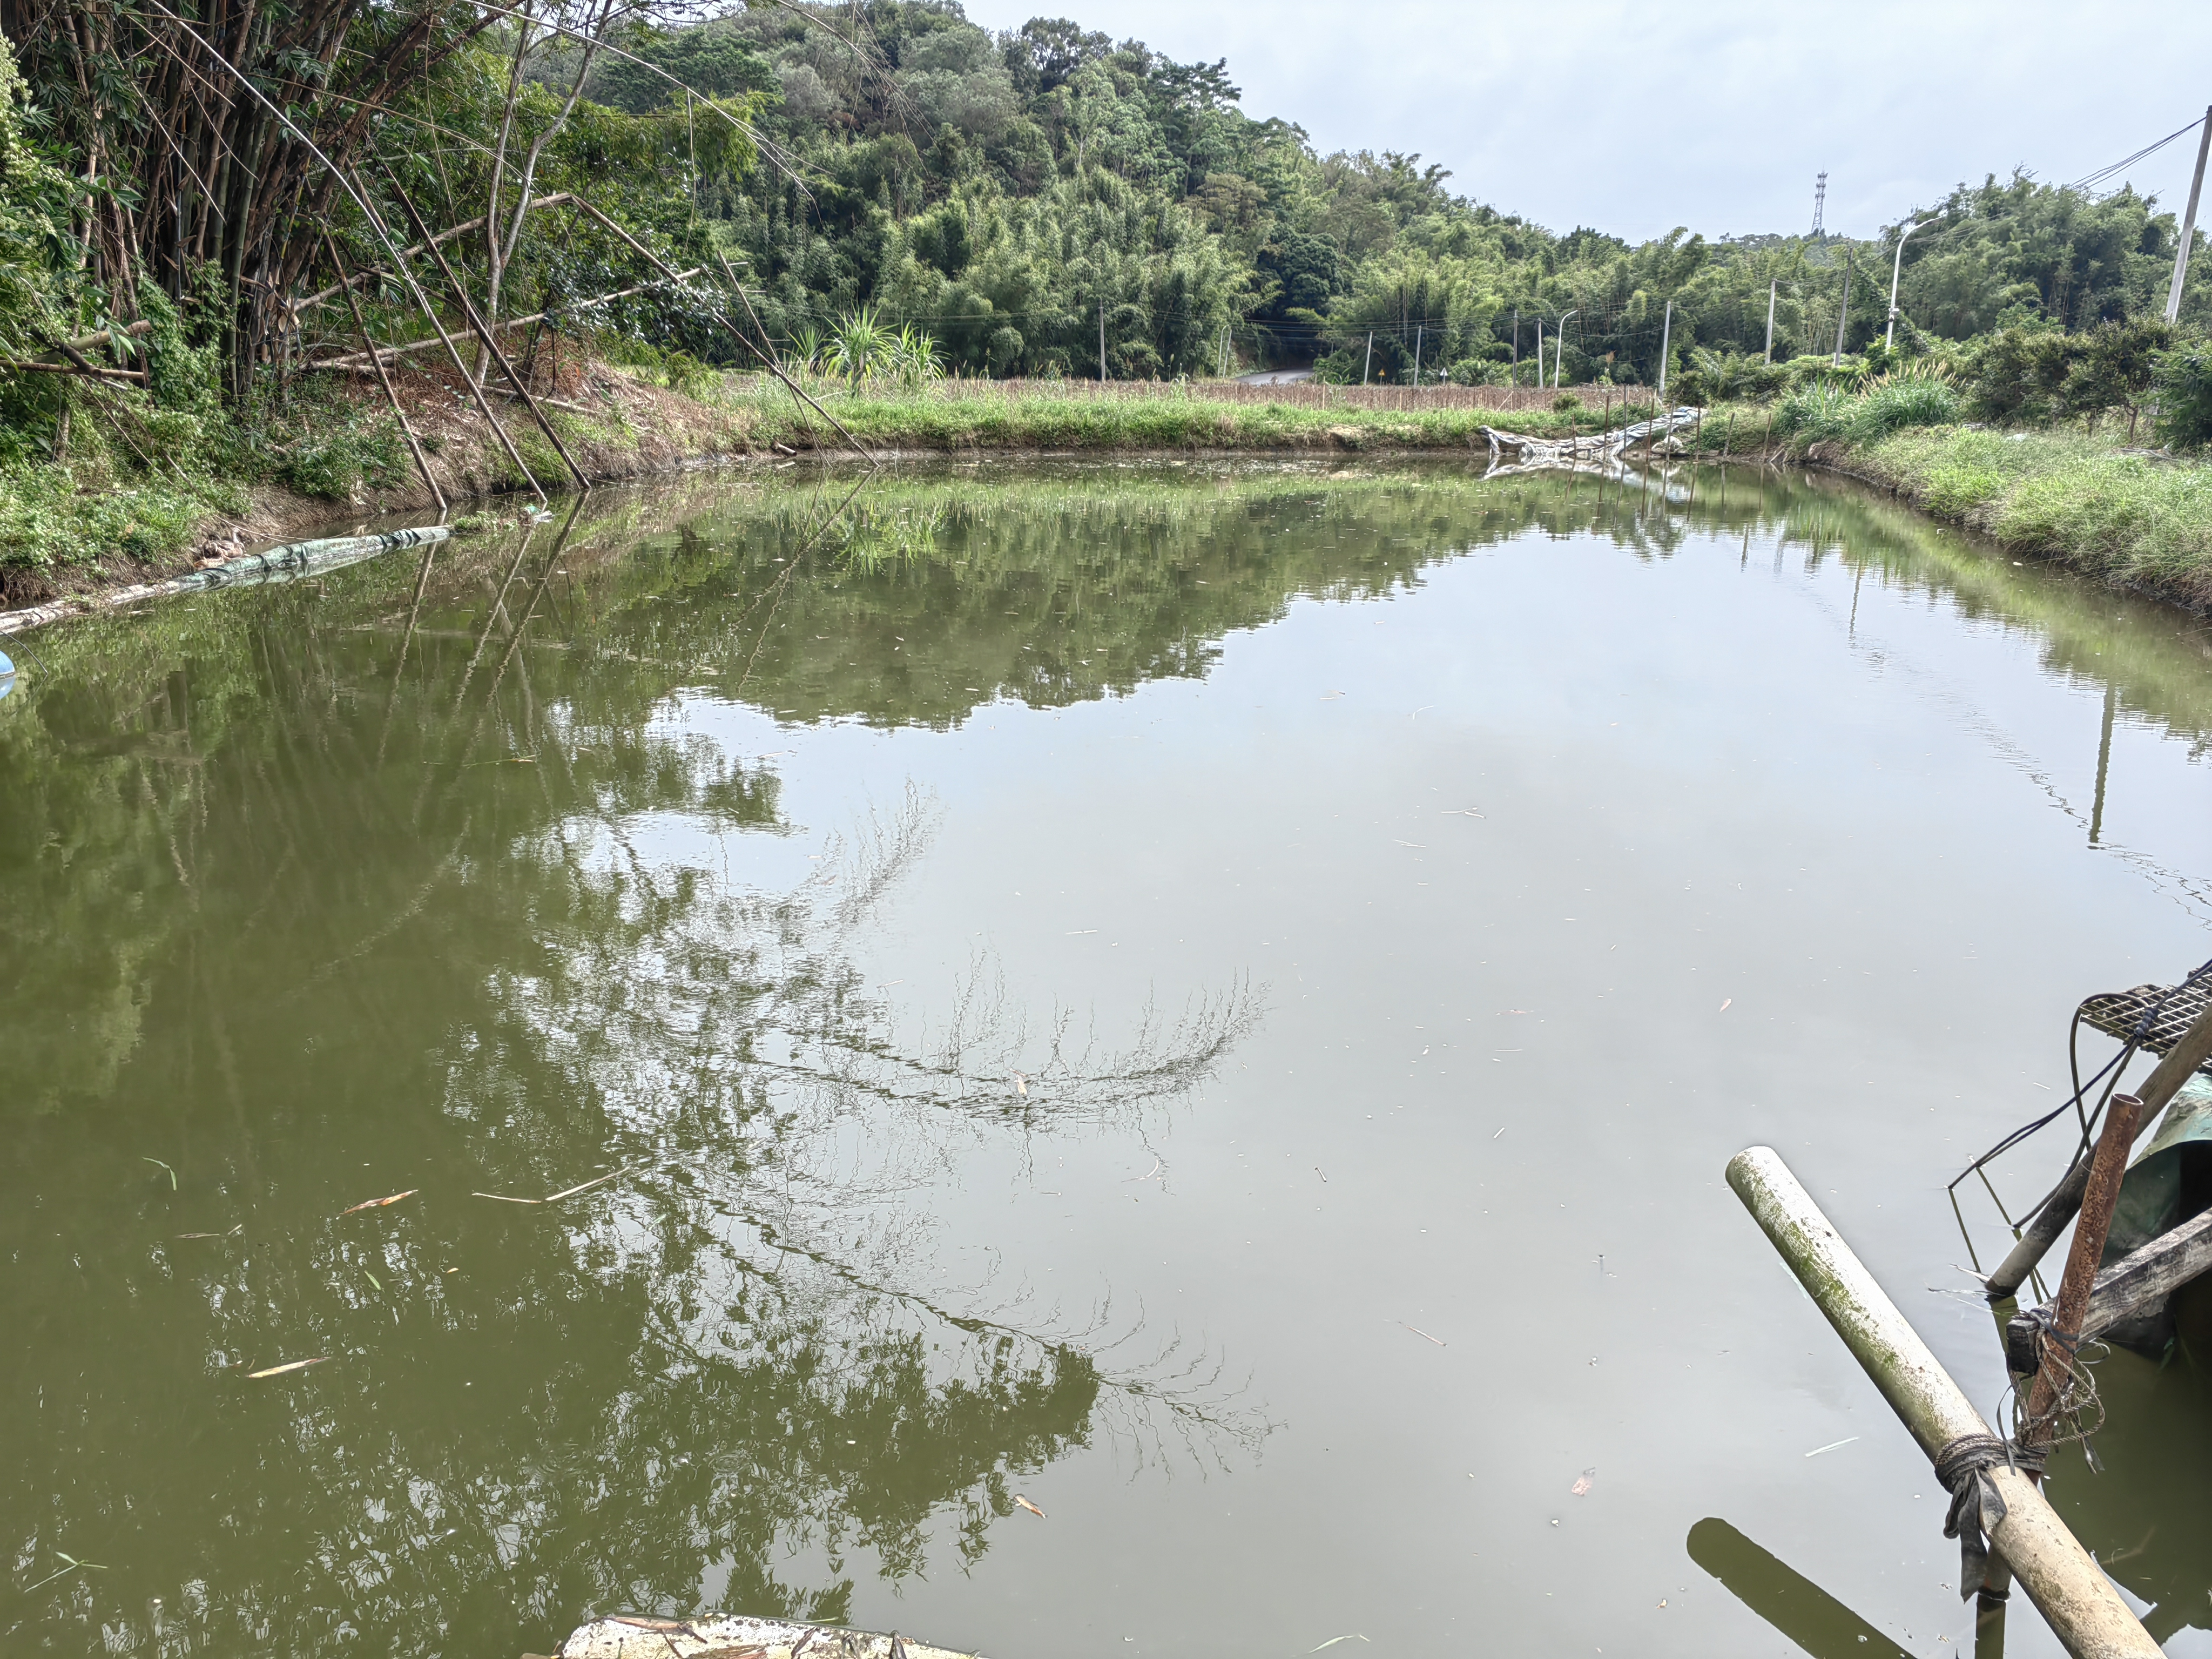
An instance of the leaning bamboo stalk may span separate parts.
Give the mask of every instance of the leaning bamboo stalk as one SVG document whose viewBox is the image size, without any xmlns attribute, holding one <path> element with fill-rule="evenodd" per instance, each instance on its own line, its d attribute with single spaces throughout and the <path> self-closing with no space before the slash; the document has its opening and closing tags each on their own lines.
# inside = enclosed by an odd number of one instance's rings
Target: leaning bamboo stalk
<svg viewBox="0 0 2212 1659">
<path fill-rule="evenodd" d="M 775 361 L 764 329 L 726 258 L 716 250 L 726 278 L 761 336 L 757 346 L 747 340 L 719 308 L 713 313 L 717 322 L 739 343 L 757 353 L 765 368 L 785 386 L 796 399 L 818 414 L 844 438 L 858 453 L 874 465 L 876 459 L 842 423 L 796 384 Z M 578 197 L 575 205 L 673 282 L 678 280 L 674 271 L 627 230 L 588 202 Z"/>
<path fill-rule="evenodd" d="M 434 337 L 399 344 L 375 348 L 374 351 L 356 351 L 333 357 L 315 359 L 303 366 L 307 368 L 335 371 L 366 369 L 374 356 L 387 362 L 440 344 Z M 646 292 L 659 283 L 643 283 L 574 302 L 562 308 L 561 314 L 567 315 Z M 499 331 L 509 331 L 553 319 L 556 313 L 549 310 L 502 320 L 491 325 Z M 693 267 L 676 274 L 679 281 L 702 274 L 704 267 Z"/>
<path fill-rule="evenodd" d="M 591 481 L 567 447 L 561 435 L 497 343 L 495 333 L 485 324 L 464 287 L 453 273 L 442 251 L 433 243 L 428 250 L 447 283 L 464 316 L 484 349 L 559 454 L 581 490 L 590 491 Z M 418 234 L 428 240 L 428 226 L 394 174 L 387 173 L 387 180 Z"/>
<path fill-rule="evenodd" d="M 352 286 L 379 277 L 392 277 L 397 273 L 373 265 L 358 270 L 338 283 L 288 303 L 295 315 L 320 306 Z M 484 225 L 486 216 L 482 216 L 437 232 L 433 240 L 441 243 L 450 241 Z M 530 205 L 532 210 L 563 204 L 571 199 L 567 192 L 559 192 L 533 201 Z M 424 244 L 418 243 L 399 250 L 401 258 L 410 258 L 425 251 Z"/>
<path fill-rule="evenodd" d="M 450 363 L 471 392 L 473 399 L 509 458 L 543 507 L 548 501 L 545 490 L 521 456 L 509 433 L 493 410 L 478 382 L 471 375 L 410 265 L 394 258 L 415 301 L 444 346 Z M 392 242 L 366 191 L 356 179 L 353 196 L 388 247 Z"/>
<path fill-rule="evenodd" d="M 420 473 L 436 501 L 441 516 L 450 511 L 447 500 L 428 463 L 417 436 L 399 401 L 384 364 L 378 359 L 356 295 L 349 285 L 345 290 L 348 305 L 364 345 L 369 348 L 369 356 L 379 380 Z M 343 286 L 344 266 L 334 240 L 325 231 L 325 243 Z"/>
<path fill-rule="evenodd" d="M 2033 1217 L 2016 1244 L 1986 1281 L 1987 1296 L 1993 1304 L 2014 1295 L 2079 1210 L 2088 1182 L 2091 1159 L 2079 1153 L 2059 1185 Z M 2212 1054 L 2212 1007 L 2208 1007 L 2167 1052 L 2140 1091 L 2142 1108 L 2141 1127 L 2152 1122 L 2181 1086 Z"/>
<path fill-rule="evenodd" d="M 1761 1146 L 1739 1152 L 1727 1165 L 1727 1179 L 1808 1294 L 1931 1462 L 1961 1437 L 1990 1435 L 1986 1423 L 1772 1148 Z M 2001 1462 L 1988 1471 L 2007 1511 L 1996 1525 L 1990 1540 L 2073 1659 L 2157 1659 L 2161 1651 L 2027 1475 Z"/>
</svg>

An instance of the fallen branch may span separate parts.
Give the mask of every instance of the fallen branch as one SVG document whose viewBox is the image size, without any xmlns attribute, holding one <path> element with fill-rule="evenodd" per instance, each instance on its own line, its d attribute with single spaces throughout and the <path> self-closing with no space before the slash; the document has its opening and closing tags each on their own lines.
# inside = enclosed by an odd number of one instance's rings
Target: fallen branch
<svg viewBox="0 0 2212 1659">
<path fill-rule="evenodd" d="M 74 363 L 0 360 L 0 370 L 21 373 L 41 373 L 118 379 L 143 384 L 148 379 L 146 371 L 111 368 L 89 363 L 81 367 Z"/>
</svg>

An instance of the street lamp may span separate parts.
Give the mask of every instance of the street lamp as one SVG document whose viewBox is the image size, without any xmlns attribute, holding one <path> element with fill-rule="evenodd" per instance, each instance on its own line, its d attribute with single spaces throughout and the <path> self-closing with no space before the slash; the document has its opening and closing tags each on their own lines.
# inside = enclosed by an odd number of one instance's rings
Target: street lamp
<svg viewBox="0 0 2212 1659">
<path fill-rule="evenodd" d="M 1563 370 L 1564 337 L 1565 322 L 1577 313 L 1578 308 L 1571 310 L 1561 316 L 1555 337 L 1555 363 L 1554 386 L 1555 392 L 1559 389 Z"/>
<path fill-rule="evenodd" d="M 1885 353 L 1893 347 L 1894 325 L 1899 314 L 1897 295 L 1901 269 L 1901 258 L 1904 244 L 1910 235 L 1934 222 L 1927 221 L 1908 226 L 1899 234 L 1893 264 L 1893 281 L 1885 341 Z"/>
</svg>

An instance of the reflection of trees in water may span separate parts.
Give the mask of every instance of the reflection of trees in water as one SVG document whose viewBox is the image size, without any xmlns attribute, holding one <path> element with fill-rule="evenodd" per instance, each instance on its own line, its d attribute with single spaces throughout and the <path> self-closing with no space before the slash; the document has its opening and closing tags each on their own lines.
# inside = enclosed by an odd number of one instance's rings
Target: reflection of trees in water
<svg viewBox="0 0 2212 1659">
<path fill-rule="evenodd" d="M 896 812 L 872 819 L 851 844 L 834 840 L 819 871 L 786 893 L 724 886 L 695 868 L 646 862 L 612 821 L 563 821 L 514 857 L 543 884 L 535 914 L 552 915 L 556 890 L 583 926 L 555 924 L 529 974 L 507 976 L 495 990 L 501 1033 L 453 1060 L 453 1097 L 495 1103 L 510 1097 L 509 1056 L 527 1043 L 567 1097 L 594 1100 L 611 1128 L 603 1162 L 683 1172 L 678 1186 L 709 1207 L 690 1218 L 708 1237 L 717 1215 L 741 1224 L 718 1246 L 745 1255 L 757 1235 L 786 1260 L 795 1251 L 847 1288 L 910 1301 L 933 1316 L 1030 1340 L 1080 1340 L 1087 1352 L 1139 1349 L 1139 1328 L 1096 1307 L 1069 1328 L 1060 1307 L 1038 1308 L 1029 1291 L 937 1280 L 932 1220 L 913 1205 L 968 1147 L 1108 1126 L 1143 1134 L 1166 1106 L 1201 1083 L 1261 1017 L 1260 995 L 1247 983 L 1195 996 L 1171 1019 L 1147 1006 L 1125 1042 L 1072 1042 L 1073 1013 L 1062 1008 L 1036 1032 L 988 958 L 973 963 L 937 1036 L 904 1042 L 891 1000 L 867 985 L 857 957 L 900 879 L 922 856 L 934 813 L 912 787 Z M 1255 1425 L 1206 1404 L 1196 1389 L 1204 1359 L 1183 1355 L 1170 1369 L 1100 1372 L 1103 1391 L 1121 1402 L 1131 1433 L 1158 1438 L 1142 1415 L 1158 1405 L 1185 1431 L 1244 1438 Z"/>
<path fill-rule="evenodd" d="M 279 593 L 181 628 L 140 674 L 127 662 L 39 688 L 0 742 L 27 808 L 0 848 L 6 902 L 60 987 L 109 986 L 124 1016 L 37 1044 L 15 1040 L 70 1004 L 44 988 L 7 1007 L 12 1204 L 0 1220 L 23 1352 L 5 1403 L 37 1436 L 0 1473 L 20 1586 L 45 1577 L 61 1550 L 108 1568 L 64 1576 L 0 1618 L 15 1638 L 81 1645 L 89 1620 L 121 1644 L 147 1635 L 146 1595 L 167 1601 L 164 1652 L 368 1640 L 397 1652 L 543 1646 L 589 1610 L 722 1604 L 838 1620 L 861 1576 L 915 1573 L 937 1550 L 973 1560 L 1021 1474 L 1106 1436 L 1231 1461 L 1265 1431 L 1212 1362 L 1114 1309 L 1046 1306 L 1023 1286 L 948 1271 L 919 1194 L 960 1148 L 1022 1133 L 1140 1123 L 1195 1080 L 1255 1015 L 1243 993 L 1078 1067 L 1032 1055 L 1018 1017 L 965 1023 L 963 1048 L 905 1046 L 854 963 L 882 904 L 924 846 L 928 817 L 918 798 L 790 894 L 748 893 L 643 850 L 647 822 L 783 834 L 775 774 L 663 722 L 665 671 L 524 633 L 556 614 L 546 543 L 532 561 L 477 560 L 433 594 L 406 641 Z M 471 1190 L 539 1194 L 623 1164 L 633 1176 L 550 1211 L 466 1198 Z M 1009 1129 L 976 1066 L 1050 1074 Z M 390 1209 L 337 1216 L 392 1167 L 422 1192 Z M 291 1378 L 247 1383 L 243 1370 L 319 1354 L 328 1363 Z M 136 1185 L 142 1147 L 179 1169 L 180 1187 Z M 124 1208 L 64 1203 L 67 1194 L 122 1189 Z"/>
</svg>

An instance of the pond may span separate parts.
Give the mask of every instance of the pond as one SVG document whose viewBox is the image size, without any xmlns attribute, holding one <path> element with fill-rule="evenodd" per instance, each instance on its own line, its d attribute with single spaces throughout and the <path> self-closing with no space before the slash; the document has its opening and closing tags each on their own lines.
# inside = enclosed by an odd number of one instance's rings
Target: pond
<svg viewBox="0 0 2212 1659">
<path fill-rule="evenodd" d="M 1139 463 L 717 477 L 591 498 L 578 515 L 284 586 L 223 593 L 33 636 L 0 714 L 0 1216 L 12 1350 L 0 1474 L 13 1652 L 544 1654 L 591 1615 L 721 1609 L 859 1624 L 1007 1658 L 1316 1651 L 1754 1654 L 1807 1651 L 1933 1655 L 1972 1637 L 1933 1476 L 1722 1181 L 1735 1151 L 1775 1145 L 1990 1416 L 2006 1379 L 1945 1188 L 1973 1154 L 2063 1097 L 2068 1018 L 2086 994 L 2177 977 L 2212 951 L 2212 635 L 2193 620 L 2008 560 L 1834 481 L 1735 470 L 1620 483 L 1424 466 Z M 2105 1475 L 2062 1453 L 2051 1492 L 2177 1652 L 2212 1653 L 2212 1394 L 2186 1352 L 2161 1367 L 2121 1352 L 2103 1365 Z M 1997 1171 L 2008 1202 L 2032 1200 L 2064 1153 L 2046 1137 Z M 2001 1231 L 1986 1198 L 1964 1205 L 1984 1262 Z M 2057 1650 L 2022 1602 L 2013 1651 Z"/>
</svg>

